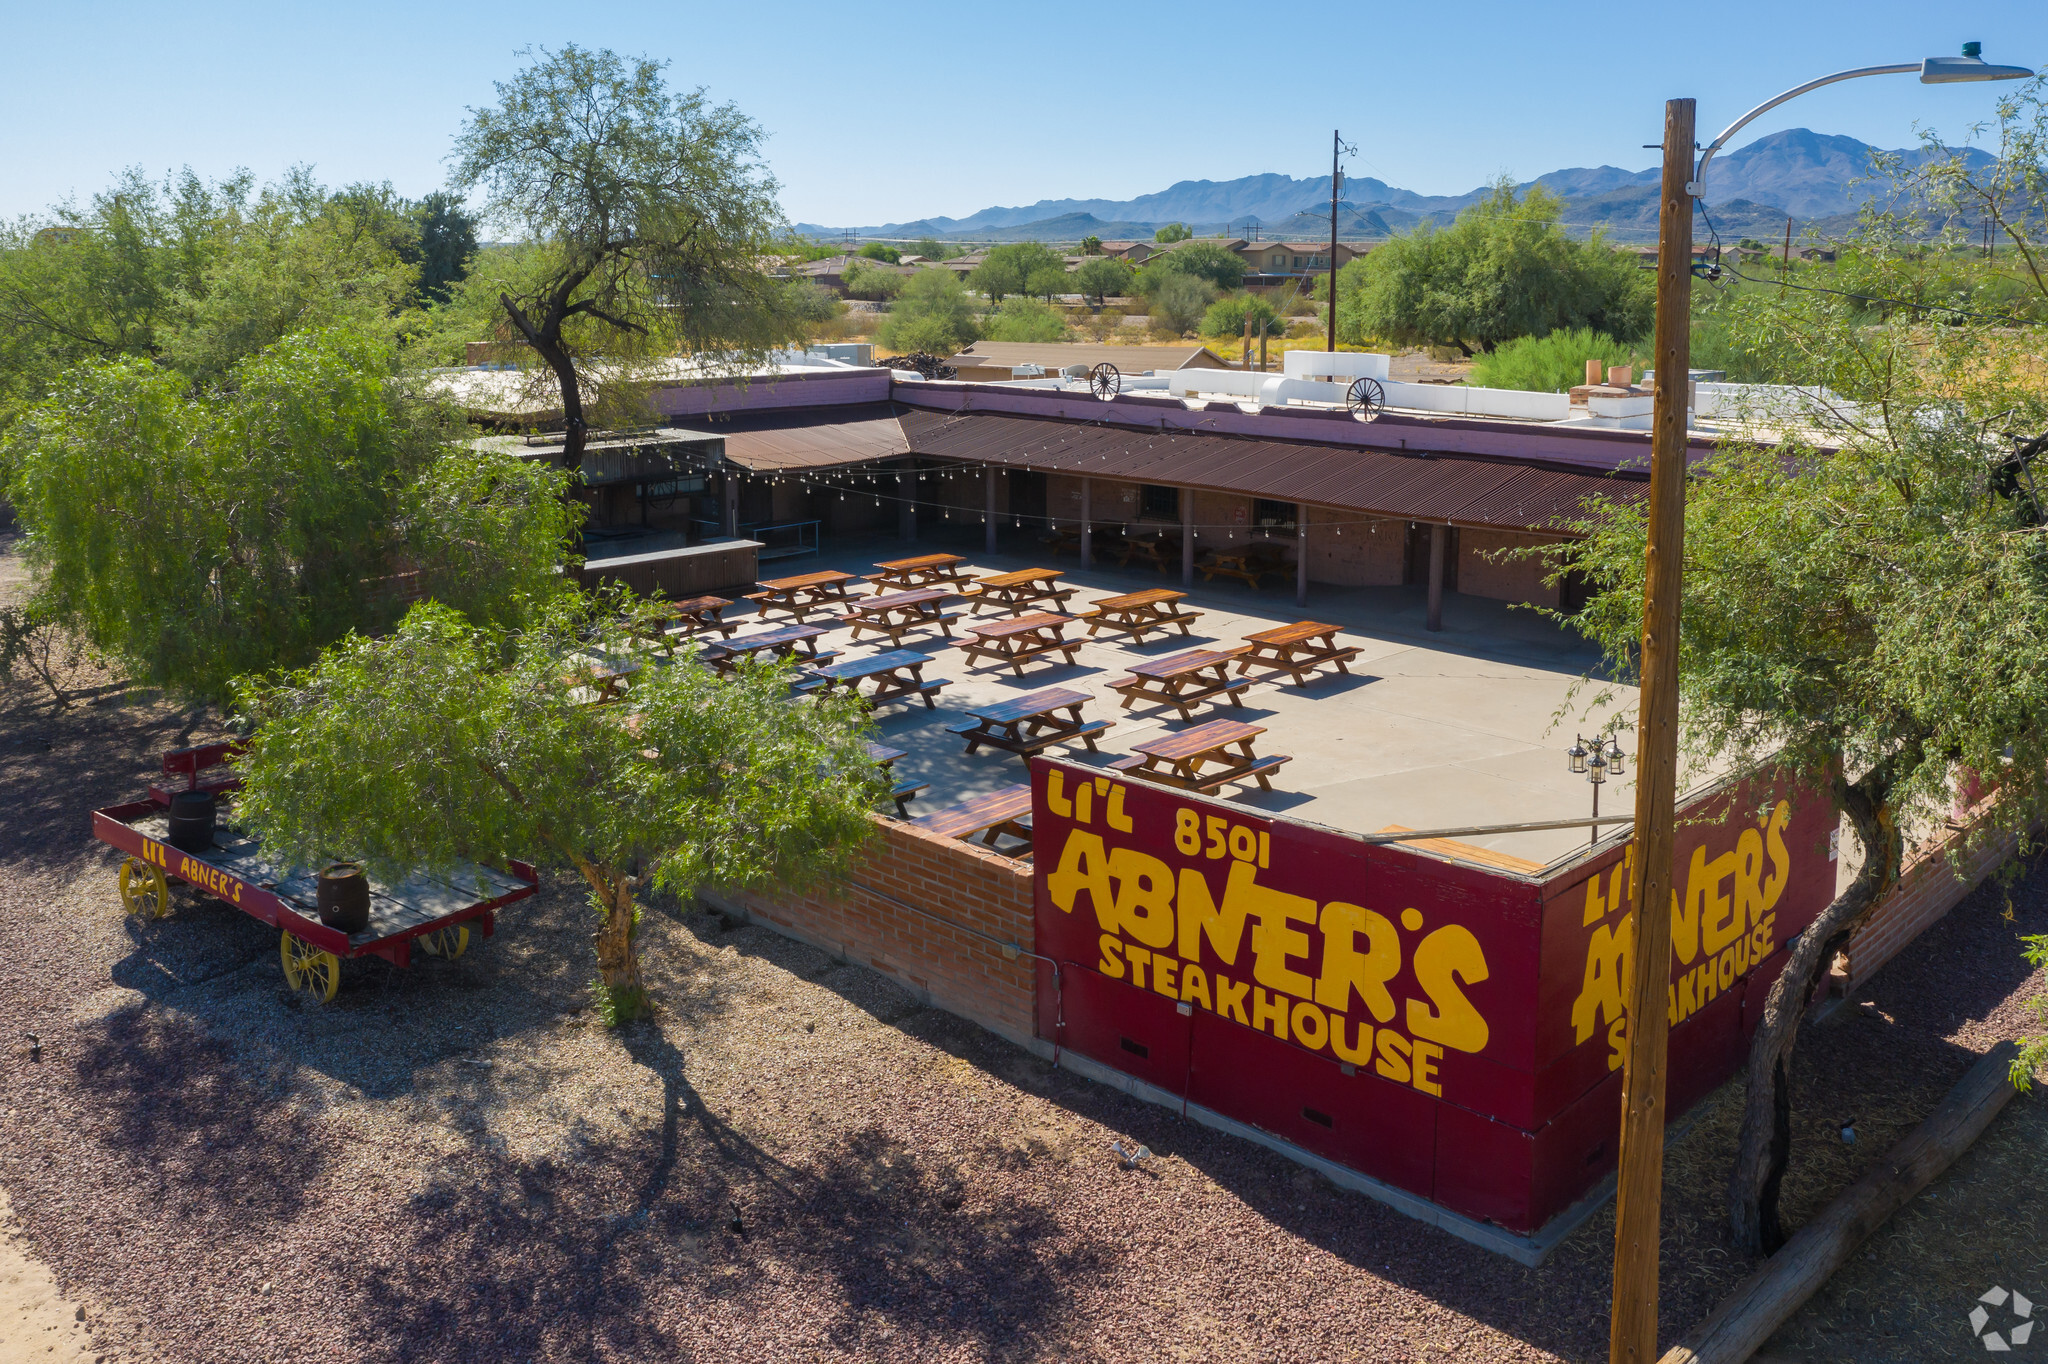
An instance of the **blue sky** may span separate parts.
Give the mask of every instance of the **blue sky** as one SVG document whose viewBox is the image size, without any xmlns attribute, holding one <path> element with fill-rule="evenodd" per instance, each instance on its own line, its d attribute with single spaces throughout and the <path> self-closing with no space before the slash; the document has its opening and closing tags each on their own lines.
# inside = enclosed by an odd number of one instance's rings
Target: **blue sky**
<svg viewBox="0 0 2048 1364">
<path fill-rule="evenodd" d="M 861 225 L 1061 197 L 1133 197 L 1183 179 L 1225 179 L 1258 172 L 1325 173 L 1332 127 L 1360 148 L 1347 169 L 1424 193 L 1460 193 L 1504 171 L 1522 179 L 1566 165 L 1650 165 L 1666 97 L 1698 97 L 1703 140 L 1761 98 L 1830 70 L 1952 53 L 1977 38 L 1992 61 L 2048 64 L 2048 7 L 2035 0 L 1845 0 L 1634 6 L 1469 0 L 1461 4 L 1314 7 L 1230 4 L 1074 5 L 542 4 L 355 1 L 314 6 L 195 3 L 185 5 L 73 3 L 24 7 L 11 17 L 9 77 L 0 86 L 0 212 L 10 216 L 97 190 L 126 164 L 160 173 L 188 164 L 209 177 L 243 165 L 265 178 L 305 161 L 328 183 L 386 179 L 411 196 L 436 187 L 466 107 L 487 103 L 523 46 L 579 43 L 669 59 L 672 79 L 736 102 L 769 130 L 768 154 L 792 220 Z M 1954 135 L 1989 113 L 1999 86 L 1922 87 L 1908 76 L 1859 81 L 1801 98 L 1743 134 L 1801 125 L 1892 147 L 1911 143 L 1917 123 Z"/>
</svg>

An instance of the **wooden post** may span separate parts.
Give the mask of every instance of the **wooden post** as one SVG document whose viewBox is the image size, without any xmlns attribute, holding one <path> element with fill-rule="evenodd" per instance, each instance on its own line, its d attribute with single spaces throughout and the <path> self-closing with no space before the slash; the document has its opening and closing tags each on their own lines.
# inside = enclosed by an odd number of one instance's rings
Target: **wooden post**
<svg viewBox="0 0 2048 1364">
<path fill-rule="evenodd" d="M 1299 502 L 1296 506 L 1297 518 L 1297 551 L 1296 602 L 1297 606 L 1305 607 L 1307 603 L 1308 583 L 1308 504 Z"/>
<path fill-rule="evenodd" d="M 1443 584 L 1448 533 L 1447 525 L 1439 523 L 1430 526 L 1429 564 L 1427 592 L 1426 630 L 1441 632 Z"/>
<path fill-rule="evenodd" d="M 1083 477 L 1081 481 L 1081 515 L 1079 555 L 1082 569 L 1092 567 L 1091 489 L 1093 480 Z"/>
<path fill-rule="evenodd" d="M 993 555 L 997 549 L 997 475 L 993 465 L 985 467 L 985 551 Z"/>
<path fill-rule="evenodd" d="M 915 541 L 917 537 L 916 504 L 917 491 L 915 487 L 917 476 L 914 466 L 905 469 L 898 474 L 899 502 L 899 536 L 908 541 Z"/>
<path fill-rule="evenodd" d="M 1182 488 L 1179 492 L 1182 525 L 1181 562 L 1183 590 L 1192 590 L 1194 583 L 1195 539 L 1194 516 L 1194 489 Z"/>
<path fill-rule="evenodd" d="M 1667 101 L 1661 192 L 1655 342 L 1656 372 L 1636 766 L 1636 801 L 1631 902 L 1635 908 L 1625 1004 L 1627 1021 L 1617 1179 L 1610 1364 L 1655 1364 L 1657 1344 L 1662 1162 L 1666 1119 L 1667 987 L 1670 975 L 1670 919 L 1677 770 L 1678 658 L 1687 448 L 1686 409 L 1689 351 L 1695 112 L 1693 99 Z"/>
<path fill-rule="evenodd" d="M 730 538 L 736 538 L 738 533 L 739 473 L 737 469 L 729 466 L 723 475 L 721 493 L 723 534 Z"/>
<path fill-rule="evenodd" d="M 1337 352 L 1337 263 L 1338 215 L 1341 175 L 1339 158 L 1342 146 L 1340 134 L 1333 129 L 1333 161 L 1330 227 L 1330 251 L 1328 261 L 1328 288 L 1327 352 Z"/>
<path fill-rule="evenodd" d="M 1248 310 L 1243 319 L 1243 337 L 1241 359 L 1241 368 L 1248 373 L 1252 369 L 1251 318 Z"/>
</svg>

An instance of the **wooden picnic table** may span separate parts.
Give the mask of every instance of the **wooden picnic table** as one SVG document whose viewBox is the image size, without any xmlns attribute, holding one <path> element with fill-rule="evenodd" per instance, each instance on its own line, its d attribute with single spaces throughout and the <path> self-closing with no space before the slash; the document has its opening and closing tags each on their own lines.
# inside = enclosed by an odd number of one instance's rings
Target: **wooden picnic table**
<svg viewBox="0 0 2048 1364">
<path fill-rule="evenodd" d="M 822 680 L 826 689 L 841 687 L 861 698 L 870 708 L 890 701 L 916 697 L 922 699 L 927 708 L 934 708 L 933 696 L 948 683 L 943 680 L 924 681 L 921 670 L 932 661 L 930 656 L 915 651 L 892 650 L 866 658 L 848 660 L 811 669 L 810 676 Z M 871 680 L 875 684 L 872 692 L 862 693 L 859 684 Z"/>
<path fill-rule="evenodd" d="M 1185 593 L 1168 589 L 1156 588 L 1097 600 L 1086 609 L 1076 613 L 1077 618 L 1088 621 L 1088 633 L 1092 638 L 1099 628 L 1130 635 L 1134 643 L 1142 644 L 1144 635 L 1153 631 L 1164 632 L 1176 626 L 1184 636 L 1190 635 L 1189 625 L 1203 613 L 1196 611 L 1182 611 L 1178 605 L 1185 597 Z"/>
<path fill-rule="evenodd" d="M 789 611 L 799 622 L 811 611 L 848 603 L 852 600 L 849 589 L 852 584 L 862 581 L 860 576 L 836 570 L 824 570 L 780 579 L 759 581 L 758 591 L 745 595 L 764 613 L 772 609 Z"/>
<path fill-rule="evenodd" d="M 1208 793 L 1228 783 L 1255 779 L 1263 790 L 1272 790 L 1267 774 L 1290 760 L 1285 754 L 1260 758 L 1254 753 L 1252 739 L 1266 731 L 1263 727 L 1223 718 L 1132 745 L 1134 755 L 1111 762 L 1111 769 L 1174 787 Z M 1202 770 L 1213 763 L 1216 770 Z"/>
<path fill-rule="evenodd" d="M 1008 620 L 971 624 L 965 627 L 970 638 L 954 641 L 954 646 L 964 649 L 971 664 L 978 660 L 989 660 L 1010 665 L 1016 675 L 1022 676 L 1024 662 L 1053 653 L 1061 653 L 1069 665 L 1082 642 L 1063 640 L 1064 626 L 1075 618 L 1067 615 L 1039 612 L 1017 616 Z"/>
<path fill-rule="evenodd" d="M 947 726 L 948 731 L 966 738 L 966 755 L 973 755 L 983 743 L 1027 758 L 1057 744 L 1080 740 L 1094 752 L 1096 736 L 1115 723 L 1108 720 L 1082 721 L 1082 706 L 1093 698 L 1087 692 L 1066 688 L 1049 688 L 1007 701 L 969 708 L 972 722 Z"/>
<path fill-rule="evenodd" d="M 1255 589 L 1259 588 L 1263 575 L 1284 573 L 1289 566 L 1286 554 L 1274 541 L 1253 541 L 1242 550 L 1212 551 L 1197 566 L 1207 583 L 1219 575 L 1244 582 Z"/>
<path fill-rule="evenodd" d="M 1162 532 L 1129 537 L 1124 544 L 1118 567 L 1128 567 L 1134 558 L 1163 572 L 1180 562 L 1181 544 L 1179 537 Z"/>
<path fill-rule="evenodd" d="M 1228 665 L 1247 650 L 1245 645 L 1219 650 L 1192 650 L 1132 665 L 1129 677 L 1109 685 L 1123 694 L 1122 708 L 1127 709 L 1140 699 L 1176 708 L 1184 722 L 1192 719 L 1196 708 L 1215 697 L 1226 697 L 1233 706 L 1243 706 L 1239 693 L 1253 685 L 1250 679 L 1230 679 Z"/>
<path fill-rule="evenodd" d="M 1032 793 L 1029 783 L 1021 783 L 927 814 L 912 822 L 913 826 L 940 837 L 966 839 L 979 835 L 987 846 L 995 847 L 998 837 L 1005 834 L 1023 840 L 1023 847 L 1012 851 L 1011 856 L 1024 857 L 1030 854 L 1032 833 L 1028 820 L 1032 806 Z"/>
<path fill-rule="evenodd" d="M 754 634 L 708 643 L 705 648 L 705 658 L 720 671 L 730 670 L 741 659 L 767 652 L 780 656 L 799 656 L 811 662 L 825 662 L 838 657 L 837 651 L 819 651 L 814 641 L 828 632 L 824 627 L 793 624 Z"/>
<path fill-rule="evenodd" d="M 1062 606 L 1076 589 L 1058 587 L 1059 570 L 1036 567 L 983 578 L 962 588 L 962 595 L 973 598 L 973 612 L 978 615 L 984 602 L 1020 614 L 1037 603 L 1049 603 L 1056 608 Z"/>
<path fill-rule="evenodd" d="M 863 743 L 868 757 L 891 774 L 893 785 L 889 796 L 896 804 L 899 817 L 908 819 L 908 802 L 928 788 L 929 783 L 917 781 L 911 778 L 897 778 L 893 771 L 893 764 L 908 753 L 904 750 L 890 747 L 865 739 Z"/>
<path fill-rule="evenodd" d="M 868 575 L 868 580 L 876 585 L 878 595 L 887 593 L 891 588 L 912 589 L 944 585 L 956 585 L 974 581 L 973 577 L 959 569 L 966 561 L 963 555 L 934 553 L 890 561 L 877 562 L 874 567 L 877 571 Z"/>
<path fill-rule="evenodd" d="M 660 604 L 663 613 L 646 627 L 635 631 L 638 637 L 672 655 L 678 642 L 713 632 L 729 637 L 737 628 L 736 623 L 724 621 L 721 612 L 733 603 L 730 599 L 714 596 L 699 596 Z"/>
<path fill-rule="evenodd" d="M 946 637 L 951 638 L 951 622 L 959 618 L 959 613 L 947 613 L 939 606 L 952 593 L 938 588 L 922 588 L 851 601 L 842 620 L 852 626 L 852 636 L 856 641 L 864 629 L 888 635 L 892 648 L 903 648 L 903 635 L 912 630 L 935 625 Z"/>
<path fill-rule="evenodd" d="M 603 654 L 582 656 L 574 659 L 563 680 L 573 688 L 585 689 L 593 693 L 589 704 L 603 705 L 625 699 L 628 680 L 641 669 L 641 663 L 637 659 Z"/>
<path fill-rule="evenodd" d="M 1348 673 L 1347 663 L 1361 652 L 1357 647 L 1336 645 L 1335 639 L 1339 626 L 1309 621 L 1301 621 L 1243 636 L 1250 649 L 1239 659 L 1238 672 L 1243 675 L 1254 665 L 1290 674 L 1297 686 L 1305 688 L 1309 678 L 1321 664 L 1333 663 L 1339 672 Z"/>
</svg>

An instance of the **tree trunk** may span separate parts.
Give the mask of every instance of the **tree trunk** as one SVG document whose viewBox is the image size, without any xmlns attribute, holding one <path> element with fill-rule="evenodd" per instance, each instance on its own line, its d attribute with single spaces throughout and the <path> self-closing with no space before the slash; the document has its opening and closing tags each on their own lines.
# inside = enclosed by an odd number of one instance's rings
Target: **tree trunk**
<svg viewBox="0 0 2048 1364">
<path fill-rule="evenodd" d="M 1778 1191 L 1790 1155 L 1790 1061 L 1805 1006 L 1839 946 L 1874 907 L 1897 874 L 1903 843 L 1887 807 L 1890 788 L 1889 769 L 1883 765 L 1853 784 L 1837 783 L 1837 797 L 1864 850 L 1864 861 L 1854 880 L 1792 944 L 1789 962 L 1771 988 L 1751 1048 L 1746 1077 L 1747 1093 L 1739 1144 L 1728 1193 L 1731 1227 L 1737 1247 L 1752 1256 L 1774 1253 L 1786 1240 L 1778 1215 Z"/>
<path fill-rule="evenodd" d="M 531 321 L 508 295 L 501 293 L 501 303 L 512 322 L 555 375 L 561 393 L 565 422 L 564 446 L 561 458 L 562 467 L 572 471 L 580 470 L 587 434 L 587 427 L 573 358 L 561 340 L 561 329 L 565 314 L 560 304 L 567 301 L 565 292 L 559 302 L 551 300 L 547 313 L 538 325 Z"/>
<path fill-rule="evenodd" d="M 642 1013 L 646 1003 L 644 982 L 637 957 L 634 930 L 635 913 L 634 878 L 622 873 L 608 873 L 598 898 L 603 901 L 604 917 L 601 927 L 594 937 L 600 977 L 611 998 L 619 1022 L 628 1021 Z"/>
</svg>

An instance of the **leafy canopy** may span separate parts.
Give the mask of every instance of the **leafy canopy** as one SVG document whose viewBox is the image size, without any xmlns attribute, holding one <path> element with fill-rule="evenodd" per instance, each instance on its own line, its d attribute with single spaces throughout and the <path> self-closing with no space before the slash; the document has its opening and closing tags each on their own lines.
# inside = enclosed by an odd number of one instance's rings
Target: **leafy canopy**
<svg viewBox="0 0 2048 1364">
<path fill-rule="evenodd" d="M 1011 243 L 992 248 L 979 266 L 970 273 L 966 281 L 968 287 L 986 296 L 993 305 L 1011 295 L 1037 296 L 1047 298 L 1067 290 L 1069 285 L 1063 258 L 1041 242 Z"/>
<path fill-rule="evenodd" d="M 1260 334 L 1262 322 L 1267 336 L 1284 336 L 1288 324 L 1265 298 L 1249 294 L 1238 294 L 1216 300 L 1204 313 L 1200 327 L 1201 335 L 1214 338 L 1242 337 L 1248 319 L 1253 337 Z"/>
<path fill-rule="evenodd" d="M 901 253 L 896 247 L 880 242 L 870 242 L 863 245 L 855 254 L 861 257 L 881 261 L 892 265 L 900 263 Z"/>
<path fill-rule="evenodd" d="M 848 296 L 862 299 L 883 300 L 896 297 L 902 290 L 906 277 L 891 270 L 883 269 L 858 259 L 848 264 L 840 278 Z"/>
<path fill-rule="evenodd" d="M 1191 331 L 1200 323 L 1216 293 L 1215 288 L 1205 279 L 1192 273 L 1171 273 L 1155 280 L 1149 294 L 1150 320 L 1154 328 L 1180 335 Z"/>
<path fill-rule="evenodd" d="M 1104 303 L 1109 296 L 1124 296 L 1131 290 L 1134 271 L 1126 262 L 1118 258 L 1098 255 L 1083 262 L 1071 278 L 1074 286 L 1084 297 L 1093 298 L 1098 305 Z"/>
<path fill-rule="evenodd" d="M 1246 271 L 1242 258 L 1215 241 L 1191 241 L 1170 251 L 1151 257 L 1138 272 L 1136 286 L 1138 293 L 1149 297 L 1162 281 L 1178 275 L 1192 276 L 1206 282 L 1218 291 L 1231 290 L 1241 287 Z"/>
<path fill-rule="evenodd" d="M 1155 243 L 1168 244 L 1189 240 L 1194 234 L 1191 229 L 1183 223 L 1175 222 L 1160 227 L 1155 233 Z"/>
<path fill-rule="evenodd" d="M 1002 342 L 1059 342 L 1067 336 L 1067 326 L 1064 317 L 1048 304 L 1035 299 L 1012 297 L 1004 301 L 987 323 L 984 332 L 986 339 Z"/>
<path fill-rule="evenodd" d="M 99 649 L 122 660 L 142 679 L 202 698 L 222 698 L 236 674 L 309 661 L 318 649 L 352 631 L 388 629 L 411 594 L 428 593 L 483 621 L 516 621 L 529 600 L 553 590 L 569 520 L 557 475 L 528 462 L 471 449 L 452 419 L 392 378 L 389 342 L 344 330 L 288 337 L 235 366 L 223 387 L 193 392 L 177 373 L 130 358 L 84 364 L 15 426 L 4 446 L 7 492 L 28 532 L 27 551 L 39 600 Z"/>
<path fill-rule="evenodd" d="M 891 350 L 906 353 L 923 352 L 942 357 L 956 353 L 981 335 L 972 300 L 955 271 L 935 266 L 912 275 L 878 329 L 878 340 Z"/>
<path fill-rule="evenodd" d="M 1604 366 L 1633 363 L 1631 348 L 1587 327 L 1555 330 L 1543 336 L 1517 338 L 1475 358 L 1468 381 L 1472 386 L 1552 393 L 1566 391 L 1585 382 L 1587 360 L 1599 361 Z"/>
<path fill-rule="evenodd" d="M 1359 343 L 1378 337 L 1398 343 L 1454 347 L 1469 355 L 1523 336 L 1540 336 L 1561 328 L 1586 327 L 1627 339 L 1647 334 L 1654 315 L 1654 277 L 1627 254 L 1612 248 L 1597 234 L 1581 242 L 1562 231 L 1560 201 L 1538 186 L 1518 201 L 1513 186 L 1503 179 L 1478 203 L 1462 212 L 1452 226 L 1438 231 L 1426 224 L 1355 258 L 1339 271 L 1338 333 L 1340 341 Z M 1317 281 L 1317 296 L 1328 302 L 1328 280 Z"/>
</svg>

